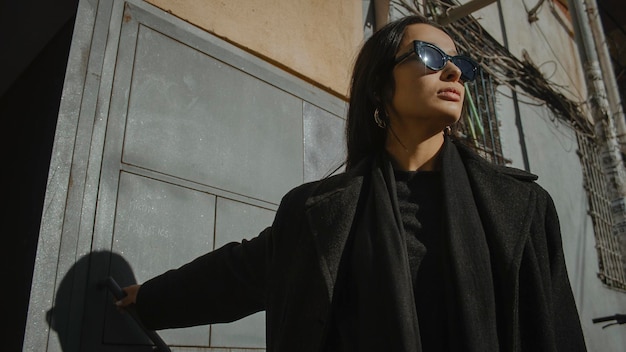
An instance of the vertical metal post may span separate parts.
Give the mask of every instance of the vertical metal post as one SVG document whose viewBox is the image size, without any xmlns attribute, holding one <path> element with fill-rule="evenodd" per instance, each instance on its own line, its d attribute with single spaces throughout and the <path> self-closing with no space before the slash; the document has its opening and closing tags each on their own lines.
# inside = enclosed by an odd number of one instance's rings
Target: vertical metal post
<svg viewBox="0 0 626 352">
<path fill-rule="evenodd" d="M 511 89 L 511 96 L 514 109 L 515 117 L 515 125 L 517 129 L 523 164 L 526 171 L 531 171 L 530 167 L 530 163 L 528 154 L 528 150 L 525 137 L 524 128 L 522 121 L 518 97 L 517 93 L 515 89 Z M 497 1 L 498 15 L 500 22 L 500 26 L 504 45 L 507 50 L 509 49 L 507 33 L 502 6 L 502 1 Z"/>
<path fill-rule="evenodd" d="M 626 122 L 619 92 L 611 59 L 599 13 L 596 0 L 584 0 L 585 7 L 591 34 L 594 40 L 599 62 L 601 68 L 606 89 L 609 107 L 609 111 L 617 129 L 617 136 L 621 151 L 626 153 Z"/>
<path fill-rule="evenodd" d="M 494 160 L 498 160 L 500 163 L 500 157 L 497 152 L 496 144 L 496 140 L 494 130 L 494 123 L 497 127 L 498 122 L 497 117 L 495 113 L 495 105 L 494 107 L 494 113 L 492 118 L 490 113 L 489 124 L 489 129 L 491 138 L 492 152 L 494 156 Z M 488 94 L 492 97 L 496 97 L 493 87 L 493 81 L 491 76 L 489 74 L 488 78 L 488 82 L 489 92 L 485 92 L 486 96 Z M 493 104 L 488 104 L 488 108 L 490 112 Z"/>
<path fill-rule="evenodd" d="M 489 123 L 490 119 L 489 106 L 487 99 L 484 98 L 487 94 L 486 90 L 484 73 L 483 70 L 479 70 L 480 74 L 480 81 L 482 88 L 482 92 L 475 94 L 477 105 L 479 111 L 484 108 L 484 112 L 487 116 L 487 120 Z M 485 152 L 487 152 L 488 145 L 484 129 L 484 127 L 482 129 L 482 142 L 485 147 Z M 481 110 L 480 119 L 480 125 L 484 126 L 484 114 L 483 114 Z M 481 99 L 483 100 L 483 104 L 481 104 Z"/>
<path fill-rule="evenodd" d="M 445 14 L 438 19 L 439 24 L 443 25 L 447 25 L 476 11 L 496 1 L 497 0 L 473 0 L 465 3 L 465 4 L 454 7 L 449 8 L 445 13 Z"/>
<path fill-rule="evenodd" d="M 613 223 L 613 233 L 620 239 L 622 250 L 622 258 L 626 261 L 626 220 L 626 172 L 616 134 L 616 127 L 610 111 L 606 88 L 596 52 L 596 44 L 590 27 L 589 18 L 585 13 L 585 2 L 592 2 L 587 0 L 568 0 L 580 56 L 582 61 L 589 94 L 589 101 L 594 122 L 596 138 L 601 154 L 601 163 L 604 175 L 606 177 L 611 207 L 611 212 Z M 621 263 L 626 267 L 626 262 Z"/>
<path fill-rule="evenodd" d="M 375 32 L 381 28 L 388 23 L 389 19 L 389 12 L 390 0 L 373 0 L 374 2 L 375 29 Z"/>
</svg>

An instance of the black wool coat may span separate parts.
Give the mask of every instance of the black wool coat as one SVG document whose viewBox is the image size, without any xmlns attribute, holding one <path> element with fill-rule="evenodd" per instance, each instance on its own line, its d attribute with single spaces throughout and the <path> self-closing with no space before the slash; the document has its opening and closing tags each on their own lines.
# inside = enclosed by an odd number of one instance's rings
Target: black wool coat
<svg viewBox="0 0 626 352">
<path fill-rule="evenodd" d="M 451 277 L 454 302 L 450 302 L 459 326 L 451 344 L 453 350 L 474 351 L 585 351 L 585 344 L 565 265 L 556 210 L 549 194 L 534 182 L 537 177 L 520 170 L 492 165 L 461 145 L 447 140 L 445 148 L 452 148 L 458 161 L 443 169 L 447 236 L 450 240 Z M 228 244 L 177 269 L 169 271 L 144 283 L 137 296 L 137 312 L 148 329 L 162 329 L 233 321 L 262 310 L 266 311 L 267 351 L 322 351 L 331 315 L 332 302 L 340 261 L 351 230 L 360 219 L 356 216 L 359 197 L 376 162 L 371 157 L 346 173 L 297 187 L 284 196 L 272 225 L 253 239 Z M 495 322 L 495 330 L 489 327 L 486 321 Z"/>
</svg>

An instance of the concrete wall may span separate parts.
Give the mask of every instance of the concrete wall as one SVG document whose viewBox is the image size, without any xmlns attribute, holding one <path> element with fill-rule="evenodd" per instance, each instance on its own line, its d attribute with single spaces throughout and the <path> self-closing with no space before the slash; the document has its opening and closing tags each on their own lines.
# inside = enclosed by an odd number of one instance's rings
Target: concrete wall
<svg viewBox="0 0 626 352">
<path fill-rule="evenodd" d="M 347 94 L 350 69 L 356 51 L 363 37 L 361 0 L 326 1 L 320 0 L 239 0 L 217 1 L 165 0 L 146 0 L 146 1 L 238 46 L 250 51 L 287 70 L 292 73 L 314 82 L 319 86 L 335 94 L 345 98 Z"/>
<path fill-rule="evenodd" d="M 286 72 L 266 57 L 246 51 L 141 0 L 80 0 L 60 106 L 36 256 L 23 351 L 80 351 L 141 350 L 147 339 L 127 315 L 116 314 L 107 292 L 99 285 L 102 279 L 112 275 L 122 286 L 144 281 L 165 270 L 176 267 L 229 241 L 253 237 L 270 224 L 281 197 L 291 188 L 329 173 L 344 159 L 343 127 L 346 102 L 341 98 Z M 200 351 L 264 348 L 264 315 L 258 314 L 223 326 L 168 330 L 162 335 L 168 344 Z M 245 220 L 232 220 L 246 213 Z"/>
</svg>

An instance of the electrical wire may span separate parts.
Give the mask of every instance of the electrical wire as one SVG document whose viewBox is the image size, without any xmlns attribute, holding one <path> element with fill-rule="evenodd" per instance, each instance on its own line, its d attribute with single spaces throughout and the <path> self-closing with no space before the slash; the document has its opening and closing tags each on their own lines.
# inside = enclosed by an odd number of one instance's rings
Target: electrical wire
<svg viewBox="0 0 626 352">
<path fill-rule="evenodd" d="M 564 88 L 546 78 L 537 66 L 533 63 L 528 54 L 524 51 L 522 55 L 522 59 L 518 59 L 488 33 L 473 16 L 469 15 L 443 27 L 453 36 L 461 51 L 472 54 L 479 64 L 483 72 L 491 76 L 496 83 L 507 87 L 518 94 L 541 102 L 560 119 L 567 121 L 581 134 L 591 137 L 595 135 L 593 125 L 586 117 L 581 108 L 586 102 L 576 102 L 563 95 Z M 425 16 L 435 21 L 446 13 L 448 9 L 457 5 L 451 0 L 428 0 L 420 2 L 419 0 L 395 0 L 396 3 L 410 12 Z M 415 10 L 421 7 L 424 9 L 422 13 Z"/>
</svg>

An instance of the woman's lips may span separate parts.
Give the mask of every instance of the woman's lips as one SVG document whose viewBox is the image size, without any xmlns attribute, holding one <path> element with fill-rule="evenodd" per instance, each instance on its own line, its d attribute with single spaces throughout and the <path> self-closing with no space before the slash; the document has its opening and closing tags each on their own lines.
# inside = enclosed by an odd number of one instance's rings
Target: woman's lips
<svg viewBox="0 0 626 352">
<path fill-rule="evenodd" d="M 460 93 L 455 89 L 453 88 L 447 88 L 442 90 L 438 91 L 437 96 L 441 98 L 442 99 L 449 101 L 460 101 L 461 99 Z"/>
</svg>

